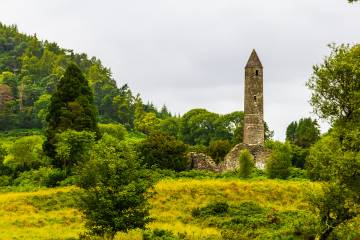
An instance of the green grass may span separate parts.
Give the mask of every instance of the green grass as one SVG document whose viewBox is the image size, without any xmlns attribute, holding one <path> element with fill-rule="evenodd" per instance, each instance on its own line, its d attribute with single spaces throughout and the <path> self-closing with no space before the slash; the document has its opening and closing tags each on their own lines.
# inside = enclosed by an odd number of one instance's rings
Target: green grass
<svg viewBox="0 0 360 240">
<path fill-rule="evenodd" d="M 149 231 L 156 229 L 167 230 L 173 234 L 173 239 L 304 239 L 309 232 L 313 232 L 315 227 L 315 215 L 305 201 L 308 193 L 312 191 L 320 191 L 322 185 L 306 181 L 260 180 L 210 179 L 168 179 L 158 182 L 152 191 L 155 195 L 150 199 L 152 222 L 148 224 Z M 84 229 L 82 217 L 75 207 L 77 201 L 73 192 L 77 188 L 71 187 L 44 189 L 32 192 L 22 192 L 0 193 L 0 239 L 75 239 Z M 118 233 L 115 239 L 130 240 L 142 239 L 142 230 L 134 230 L 127 233 Z"/>
</svg>

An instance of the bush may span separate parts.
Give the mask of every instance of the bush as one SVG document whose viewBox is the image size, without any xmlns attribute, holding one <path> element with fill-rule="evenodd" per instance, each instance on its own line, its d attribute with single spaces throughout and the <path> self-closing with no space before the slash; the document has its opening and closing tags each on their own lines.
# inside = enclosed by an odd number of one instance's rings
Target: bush
<svg viewBox="0 0 360 240">
<path fill-rule="evenodd" d="M 290 145 L 287 143 L 282 143 L 277 141 L 269 144 L 268 143 L 268 147 L 270 147 L 272 152 L 269 159 L 266 161 L 265 170 L 267 174 L 270 178 L 276 178 L 285 179 L 289 176 L 290 172 L 289 168 L 291 167 L 291 154 Z"/>
<path fill-rule="evenodd" d="M 35 136 L 28 136 L 20 138 L 11 145 L 9 149 L 9 153 L 5 159 L 4 164 L 8 166 L 15 171 L 24 171 L 39 167 L 46 164 L 46 163 L 42 149 L 42 145 L 43 139 L 41 136 L 33 135 Z"/>
<path fill-rule="evenodd" d="M 143 234 L 143 240 L 174 240 L 178 239 L 178 238 L 174 236 L 174 235 L 171 231 L 167 230 L 159 229 L 155 229 L 151 231 L 145 231 Z"/>
<path fill-rule="evenodd" d="M 118 140 L 122 140 L 124 139 L 126 134 L 127 134 L 126 128 L 123 125 L 119 124 L 109 123 L 107 124 L 98 124 L 98 125 L 100 132 L 102 135 L 106 133 L 118 139 Z"/>
<path fill-rule="evenodd" d="M 160 132 L 156 132 L 151 134 L 148 138 L 143 141 L 138 148 L 144 163 L 149 167 L 156 166 L 162 169 L 172 169 L 176 171 L 183 171 L 189 167 L 189 163 L 187 158 L 185 154 L 187 149 L 187 145 L 171 136 Z"/>
<path fill-rule="evenodd" d="M 42 167 L 36 170 L 32 170 L 23 172 L 15 179 L 13 184 L 17 186 L 21 186 L 42 187 L 54 187 L 59 185 L 61 181 L 65 179 L 65 172 L 60 169 L 48 167 Z"/>
<path fill-rule="evenodd" d="M 228 212 L 229 208 L 229 206 L 227 202 L 214 202 L 216 203 L 211 203 L 206 206 L 202 208 L 196 208 L 192 210 L 192 216 L 195 217 L 204 217 L 209 216 L 222 215 Z"/>
<path fill-rule="evenodd" d="M 299 168 L 294 167 L 290 167 L 289 172 L 290 170 L 289 177 L 287 178 L 292 179 L 308 179 L 308 175 L 307 170 Z"/>
<path fill-rule="evenodd" d="M 0 187 L 9 186 L 12 184 L 12 177 L 4 175 L 0 175 Z"/>
<path fill-rule="evenodd" d="M 187 150 L 187 152 L 192 152 L 201 153 L 208 154 L 208 148 L 204 145 L 198 144 L 196 145 L 190 145 Z"/>
<path fill-rule="evenodd" d="M 239 157 L 239 173 L 240 177 L 246 178 L 250 176 L 254 167 L 254 159 L 250 152 L 246 149 L 245 149 L 241 151 Z"/>
<path fill-rule="evenodd" d="M 227 140 L 214 140 L 210 142 L 208 149 L 209 154 L 217 164 L 222 161 L 224 160 L 224 158 L 226 155 L 231 149 L 231 143 Z"/>
</svg>

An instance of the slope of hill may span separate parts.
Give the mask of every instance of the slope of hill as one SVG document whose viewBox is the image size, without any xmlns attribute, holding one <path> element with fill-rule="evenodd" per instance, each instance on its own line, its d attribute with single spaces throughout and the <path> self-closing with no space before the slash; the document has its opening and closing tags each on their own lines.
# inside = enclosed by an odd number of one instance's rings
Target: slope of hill
<svg viewBox="0 0 360 240">
<path fill-rule="evenodd" d="M 171 231 L 173 235 L 171 239 L 242 239 L 273 239 L 283 237 L 287 239 L 303 239 L 315 226 L 313 220 L 315 216 L 304 201 L 308 192 L 319 191 L 320 187 L 318 183 L 299 181 L 260 180 L 212 179 L 205 180 L 183 179 L 175 180 L 169 179 L 158 182 L 153 191 L 154 195 L 151 200 L 151 217 L 155 220 L 147 226 L 152 230 L 156 229 L 167 230 L 162 232 L 169 235 Z M 76 189 L 72 187 L 47 189 L 32 192 L 0 193 L 0 239 L 13 239 L 17 238 L 32 239 L 74 239 L 84 230 L 81 215 L 75 208 L 75 200 L 70 192 Z M 142 231 L 135 230 L 128 233 L 118 233 L 115 239 L 141 239 Z M 296 232 L 297 236 L 292 234 Z"/>
</svg>

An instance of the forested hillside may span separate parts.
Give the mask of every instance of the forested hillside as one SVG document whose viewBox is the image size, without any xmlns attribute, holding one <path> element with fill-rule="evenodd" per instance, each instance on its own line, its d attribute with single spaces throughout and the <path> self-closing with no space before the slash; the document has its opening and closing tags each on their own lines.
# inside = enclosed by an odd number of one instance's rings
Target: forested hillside
<svg viewBox="0 0 360 240">
<path fill-rule="evenodd" d="M 62 48 L 55 43 L 39 40 L 36 35 L 27 35 L 20 33 L 15 25 L 11 26 L 0 24 L 0 128 L 2 130 L 17 128 L 40 128 L 45 122 L 46 109 L 49 103 L 51 95 L 69 63 L 74 62 L 79 66 L 93 90 L 95 98 L 95 103 L 98 109 L 100 121 L 106 122 L 113 121 L 121 123 L 129 128 L 134 127 L 134 122 L 135 102 L 141 102 L 140 96 L 134 96 L 129 87 L 125 84 L 118 88 L 112 76 L 110 69 L 103 66 L 100 60 L 95 57 L 90 57 L 83 53 L 76 53 L 72 50 Z M 144 111 L 155 113 L 157 117 L 168 116 L 170 115 L 165 106 L 159 113 L 152 104 L 144 104 Z"/>
</svg>

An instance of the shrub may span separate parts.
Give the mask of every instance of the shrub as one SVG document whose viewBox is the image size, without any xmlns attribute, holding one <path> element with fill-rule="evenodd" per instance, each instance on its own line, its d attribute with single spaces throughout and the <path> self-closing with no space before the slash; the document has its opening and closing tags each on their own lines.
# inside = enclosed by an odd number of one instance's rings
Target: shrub
<svg viewBox="0 0 360 240">
<path fill-rule="evenodd" d="M 280 142 L 274 142 L 270 144 L 269 143 L 270 149 L 271 147 L 272 152 L 269 158 L 266 163 L 265 168 L 265 170 L 267 174 L 270 178 L 278 178 L 285 179 L 289 176 L 290 172 L 289 168 L 291 167 L 291 152 L 289 144 L 287 143 L 284 144 Z"/>
<path fill-rule="evenodd" d="M 4 175 L 0 175 L 0 187 L 7 186 L 11 185 L 12 183 L 12 178 L 9 176 Z"/>
<path fill-rule="evenodd" d="M 307 170 L 299 168 L 294 167 L 290 167 L 289 170 L 289 177 L 287 178 L 292 179 L 307 179 L 308 177 L 308 175 Z"/>
<path fill-rule="evenodd" d="M 206 206 L 202 208 L 194 208 L 192 211 L 192 216 L 195 217 L 202 217 L 218 215 L 222 215 L 228 212 L 229 208 L 229 206 L 227 202 L 213 202 L 215 203 L 210 203 Z"/>
<path fill-rule="evenodd" d="M 246 149 L 245 149 L 241 151 L 239 157 L 239 173 L 240 177 L 242 177 L 246 178 L 250 176 L 254 167 L 254 159 L 250 152 Z"/>
<path fill-rule="evenodd" d="M 53 187 L 58 186 L 60 182 L 64 179 L 65 179 L 65 173 L 60 169 L 48 167 L 42 167 L 38 169 L 22 172 L 14 181 L 14 185 L 19 186 L 23 186 L 40 187 L 44 186 L 45 187 Z"/>
<path fill-rule="evenodd" d="M 189 164 L 187 159 L 185 155 L 187 149 L 187 145 L 171 136 L 164 133 L 158 132 L 150 134 L 150 136 L 141 143 L 139 147 L 139 151 L 143 159 L 143 162 L 149 167 L 156 166 L 162 169 L 172 169 L 176 171 L 181 171 L 187 169 Z"/>
<path fill-rule="evenodd" d="M 9 149 L 9 153 L 3 163 L 13 169 L 13 171 L 25 171 L 33 168 L 37 168 L 41 166 L 41 165 L 45 165 L 44 156 L 42 149 L 42 144 L 43 140 L 41 136 L 33 135 L 35 136 L 28 136 L 20 138 L 11 145 Z"/>
<path fill-rule="evenodd" d="M 231 149 L 231 143 L 227 140 L 214 140 L 210 142 L 208 149 L 209 154 L 213 159 L 216 163 L 218 163 L 224 160 L 224 158 L 226 155 Z"/>
<path fill-rule="evenodd" d="M 123 125 L 119 124 L 109 123 L 107 124 L 98 124 L 98 125 L 100 132 L 102 135 L 106 133 L 118 139 L 118 140 L 122 140 L 124 139 L 126 134 L 127 134 L 126 128 Z"/>
<path fill-rule="evenodd" d="M 201 153 L 208 154 L 208 148 L 204 145 L 198 144 L 196 145 L 190 145 L 187 150 L 187 152 L 192 152 Z"/>
<path fill-rule="evenodd" d="M 151 231 L 145 231 L 143 234 L 143 240 L 174 240 L 178 239 L 178 238 L 174 236 L 174 235 L 171 231 L 167 230 L 159 229 L 155 229 Z"/>
</svg>

